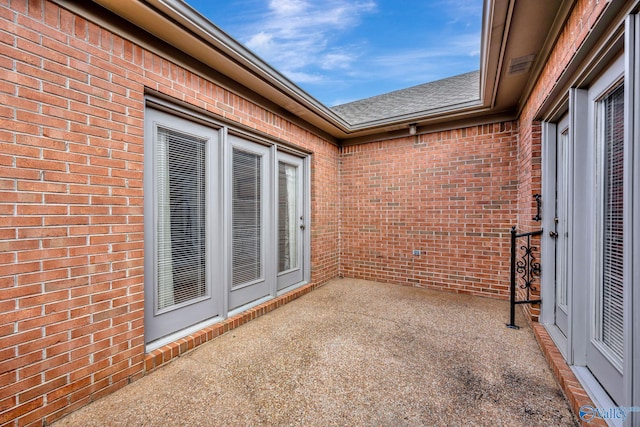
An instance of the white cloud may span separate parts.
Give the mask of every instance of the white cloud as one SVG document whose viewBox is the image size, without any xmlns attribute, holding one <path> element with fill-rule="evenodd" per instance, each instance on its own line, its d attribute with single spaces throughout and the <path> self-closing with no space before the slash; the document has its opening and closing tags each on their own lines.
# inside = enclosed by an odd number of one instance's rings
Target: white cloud
<svg viewBox="0 0 640 427">
<path fill-rule="evenodd" d="M 321 2 L 301 0 L 270 0 L 268 13 L 258 22 L 247 23 L 242 39 L 246 45 L 269 63 L 292 79 L 298 82 L 319 82 L 322 78 L 321 74 L 308 73 L 308 69 L 315 68 L 326 70 L 347 70 L 358 57 L 352 53 L 352 46 L 342 46 L 335 44 L 341 33 L 352 28 L 361 20 L 363 15 L 376 11 L 376 3 L 371 0 L 356 1 L 344 0 L 328 0 Z M 256 28 L 260 29 L 259 33 L 251 30 Z"/>
<path fill-rule="evenodd" d="M 363 70 L 374 70 L 377 76 L 383 76 L 387 79 L 399 82 L 404 82 L 410 85 L 422 83 L 442 78 L 443 70 L 459 70 L 456 72 L 463 72 L 472 71 L 472 68 L 465 67 L 462 63 L 467 62 L 469 57 L 479 57 L 479 50 L 480 34 L 463 34 L 443 40 L 435 47 L 425 49 L 412 47 L 411 49 L 400 49 L 394 52 L 371 56 L 366 59 L 367 65 Z M 454 75 L 456 71 L 450 71 L 446 76 Z M 475 69 L 479 68 L 479 59 Z"/>
<path fill-rule="evenodd" d="M 299 84 L 316 84 L 321 83 L 326 81 L 326 77 L 322 75 L 318 74 L 302 72 L 298 71 L 291 71 L 288 73 L 288 77 Z"/>
<path fill-rule="evenodd" d="M 272 36 L 263 32 L 261 32 L 254 35 L 247 41 L 246 45 L 250 48 L 256 51 L 267 51 L 271 49 L 270 45 L 272 45 Z"/>
<path fill-rule="evenodd" d="M 323 56 L 320 64 L 321 68 L 325 70 L 348 69 L 351 65 L 356 59 L 355 55 L 348 54 L 344 52 L 337 52 L 333 53 L 328 53 Z"/>
<path fill-rule="evenodd" d="M 451 22 L 457 22 L 473 20 L 473 21 L 482 16 L 483 6 L 483 2 L 475 0 L 441 0 L 433 3 L 437 8 L 447 15 Z"/>
<path fill-rule="evenodd" d="M 300 0 L 271 0 L 269 3 L 269 8 L 277 14 L 282 15 L 294 15 L 299 14 L 305 10 L 308 6 L 307 2 Z"/>
<path fill-rule="evenodd" d="M 460 55 L 479 56 L 480 52 L 479 47 L 480 47 L 481 33 L 473 33 L 461 34 L 457 37 L 453 38 L 449 44 L 452 50 L 452 54 Z"/>
<path fill-rule="evenodd" d="M 410 13 L 392 0 L 235 0 L 241 4 L 230 17 L 234 36 L 288 78 L 304 87 L 330 106 L 470 71 L 479 67 L 480 37 L 478 27 L 482 14 L 482 0 L 431 0 L 427 2 L 416 1 L 417 9 Z"/>
</svg>

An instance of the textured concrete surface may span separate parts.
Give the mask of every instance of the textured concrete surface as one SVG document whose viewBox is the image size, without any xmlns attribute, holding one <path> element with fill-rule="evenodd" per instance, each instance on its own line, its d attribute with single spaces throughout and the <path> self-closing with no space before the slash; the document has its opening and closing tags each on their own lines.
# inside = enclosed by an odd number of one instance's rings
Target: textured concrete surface
<svg viewBox="0 0 640 427">
<path fill-rule="evenodd" d="M 512 330 L 505 327 L 508 317 L 508 302 L 349 279 L 337 279 L 311 293 L 210 342 L 113 394 L 103 398 L 57 422 L 53 426 L 243 426 L 254 425 L 329 426 L 421 426 L 430 425 L 531 426 L 575 426 L 576 422 L 552 375 L 530 330 L 521 316 L 517 320 L 522 329 Z"/>
</svg>

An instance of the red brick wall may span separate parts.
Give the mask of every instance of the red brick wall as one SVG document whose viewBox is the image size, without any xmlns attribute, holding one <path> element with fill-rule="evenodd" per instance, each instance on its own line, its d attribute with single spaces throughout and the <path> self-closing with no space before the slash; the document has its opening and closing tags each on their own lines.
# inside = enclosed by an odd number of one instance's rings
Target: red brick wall
<svg viewBox="0 0 640 427">
<path fill-rule="evenodd" d="M 534 88 L 526 103 L 519 120 L 520 126 L 518 153 L 518 179 L 519 183 L 518 198 L 518 232 L 526 232 L 540 229 L 540 223 L 531 220 L 536 213 L 536 205 L 532 195 L 541 192 L 541 124 L 534 119 L 538 111 L 585 39 L 609 3 L 606 1 L 580 0 L 576 4 Z M 540 313 L 539 306 L 521 305 L 526 314 L 532 321 L 537 321 Z M 555 196 L 543 195 L 547 202 Z M 532 296 L 540 296 L 538 291 Z"/>
<path fill-rule="evenodd" d="M 509 271 L 509 232 L 516 219 L 517 195 L 517 125 L 514 121 L 428 134 L 387 141 L 344 147 L 341 152 L 341 273 L 345 276 L 501 298 L 508 297 Z M 421 256 L 412 255 L 412 250 L 421 250 Z"/>
<path fill-rule="evenodd" d="M 338 276 L 339 266 L 339 227 L 340 203 L 338 191 L 338 182 L 339 154 L 338 147 L 307 134 L 314 143 L 306 143 L 306 147 L 312 147 L 315 153 L 312 155 L 311 176 L 312 185 L 311 194 L 311 279 L 313 283 L 319 284 Z"/>
<path fill-rule="evenodd" d="M 143 375 L 144 346 L 143 331 L 143 147 L 144 89 L 149 88 L 194 105 L 226 119 L 238 122 L 312 150 L 312 200 L 315 207 L 313 216 L 312 279 L 317 283 L 338 275 L 338 203 L 335 188 L 337 183 L 338 151 L 337 147 L 185 69 L 49 2 L 41 0 L 0 1 L 0 425 L 41 425 L 120 387 Z"/>
</svg>

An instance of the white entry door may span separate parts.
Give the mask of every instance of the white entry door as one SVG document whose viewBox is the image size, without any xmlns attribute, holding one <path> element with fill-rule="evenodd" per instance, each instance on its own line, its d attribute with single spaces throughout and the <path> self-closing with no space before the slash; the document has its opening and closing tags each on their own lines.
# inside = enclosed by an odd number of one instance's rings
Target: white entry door
<svg viewBox="0 0 640 427">
<path fill-rule="evenodd" d="M 302 281 L 304 276 L 303 254 L 305 245 L 304 239 L 307 220 L 304 215 L 304 164 L 303 159 L 283 152 L 278 152 L 277 189 L 277 250 L 278 258 L 277 289 L 281 290 Z"/>
</svg>

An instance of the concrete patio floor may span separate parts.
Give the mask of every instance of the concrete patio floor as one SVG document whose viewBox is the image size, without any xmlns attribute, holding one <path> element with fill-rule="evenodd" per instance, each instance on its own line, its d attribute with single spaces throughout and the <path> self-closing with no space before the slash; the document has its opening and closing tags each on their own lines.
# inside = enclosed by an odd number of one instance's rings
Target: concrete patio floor
<svg viewBox="0 0 640 427">
<path fill-rule="evenodd" d="M 530 330 L 521 315 L 516 321 L 523 329 L 512 330 L 505 327 L 508 317 L 508 303 L 504 301 L 349 279 L 336 279 L 307 295 L 209 342 L 153 373 L 61 419 L 53 426 L 235 426 L 264 425 L 323 426 L 427 426 L 443 425 L 520 426 L 573 426 L 577 424 Z"/>
</svg>

